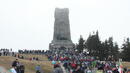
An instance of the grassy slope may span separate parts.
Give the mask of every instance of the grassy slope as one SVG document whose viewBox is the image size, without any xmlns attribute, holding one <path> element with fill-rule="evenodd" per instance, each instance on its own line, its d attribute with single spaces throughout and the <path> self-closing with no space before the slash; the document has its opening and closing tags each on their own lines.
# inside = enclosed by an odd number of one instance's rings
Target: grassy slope
<svg viewBox="0 0 130 73">
<path fill-rule="evenodd" d="M 130 69 L 130 62 L 122 62 L 123 66 L 124 67 L 128 67 L 126 68 Z"/>
<path fill-rule="evenodd" d="M 19 61 L 25 65 L 25 73 L 35 73 L 35 66 L 39 64 L 40 64 L 42 68 L 45 73 L 51 73 L 53 66 L 52 68 L 51 62 L 47 61 L 30 61 L 26 59 L 27 60 L 19 59 Z M 17 58 L 6 56 L 8 57 L 2 56 L 0 58 L 0 66 L 2 66 L 9 70 L 11 67 L 12 62 Z M 48 59 L 44 56 L 32 55 L 26 55 L 26 58 L 30 58 L 31 57 L 36 56 L 43 59 L 43 60 L 47 60 Z M 24 54 L 24 56 L 25 56 L 25 55 Z"/>
<path fill-rule="evenodd" d="M 26 59 L 27 60 L 19 59 L 19 61 L 25 65 L 25 73 L 35 73 L 35 66 L 39 64 L 40 64 L 42 68 L 45 73 L 51 73 L 51 72 L 53 68 L 51 64 L 51 62 L 47 61 L 48 59 L 43 55 L 33 55 L 31 54 L 27 55 L 23 54 L 23 55 Z M 11 67 L 12 62 L 17 58 L 6 56 L 8 57 L 2 56 L 0 58 L 0 66 L 2 66 L 9 70 Z M 43 61 L 29 61 L 29 57 L 30 59 L 32 57 L 37 57 L 41 59 L 39 60 L 45 60 Z M 123 66 L 129 68 L 130 70 L 130 62 L 122 62 Z M 98 73 L 103 73 L 99 71 L 98 71 Z"/>
</svg>

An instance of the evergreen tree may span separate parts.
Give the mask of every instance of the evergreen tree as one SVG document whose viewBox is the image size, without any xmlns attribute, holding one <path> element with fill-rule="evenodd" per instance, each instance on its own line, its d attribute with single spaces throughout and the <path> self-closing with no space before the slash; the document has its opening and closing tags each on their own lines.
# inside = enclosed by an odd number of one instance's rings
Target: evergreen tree
<svg viewBox="0 0 130 73">
<path fill-rule="evenodd" d="M 89 36 L 86 42 L 85 43 L 85 47 L 89 52 L 89 54 L 92 54 L 93 47 L 92 40 L 92 35 L 90 33 Z"/>
<path fill-rule="evenodd" d="M 113 52 L 113 58 L 116 60 L 118 60 L 119 56 L 119 48 L 117 43 L 114 43 L 113 50 L 112 54 Z"/>
<path fill-rule="evenodd" d="M 109 56 L 113 56 L 113 38 L 111 37 L 109 37 L 108 42 L 109 48 L 108 52 Z"/>
<path fill-rule="evenodd" d="M 84 46 L 84 40 L 82 36 L 80 36 L 79 42 L 77 46 L 78 53 L 79 52 L 83 52 Z"/>
<path fill-rule="evenodd" d="M 127 40 L 123 43 L 122 48 L 123 52 L 122 50 L 122 59 L 125 61 L 130 61 L 130 42 L 128 37 Z"/>
<path fill-rule="evenodd" d="M 107 60 L 109 57 L 109 60 L 117 60 L 118 59 L 119 49 L 117 43 L 114 43 L 113 41 L 113 37 L 109 37 L 109 38 L 106 43 L 105 46 L 104 50 L 107 50 L 105 51 L 106 55 Z"/>
<path fill-rule="evenodd" d="M 98 31 L 97 32 L 92 34 L 93 35 L 90 34 L 88 38 L 85 42 L 85 44 L 84 44 L 86 49 L 88 50 L 90 55 L 92 56 L 96 56 L 99 57 L 100 60 L 107 60 L 108 58 L 112 60 L 113 58 L 113 60 L 118 59 L 119 55 L 119 49 L 118 44 L 113 42 L 113 37 L 109 37 L 109 39 L 104 41 L 105 42 L 102 42 L 100 41 Z"/>
<path fill-rule="evenodd" d="M 96 34 L 91 35 L 91 33 L 89 36 L 86 42 L 85 41 L 85 46 L 88 50 L 90 54 L 90 55 L 95 56 L 96 56 L 100 57 L 101 53 L 101 42 L 99 38 L 98 32 L 97 30 Z"/>
<path fill-rule="evenodd" d="M 109 52 L 109 48 L 108 41 L 106 40 L 103 42 L 102 42 L 101 46 L 102 44 L 102 55 L 100 56 L 102 59 L 103 60 L 107 60 L 107 59 L 109 55 L 108 50 Z"/>
</svg>

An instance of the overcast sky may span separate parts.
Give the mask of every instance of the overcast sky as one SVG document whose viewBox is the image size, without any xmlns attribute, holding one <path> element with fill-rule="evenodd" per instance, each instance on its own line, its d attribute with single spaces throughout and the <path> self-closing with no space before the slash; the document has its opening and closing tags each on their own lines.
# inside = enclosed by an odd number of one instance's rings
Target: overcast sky
<svg viewBox="0 0 130 73">
<path fill-rule="evenodd" d="M 130 33 L 130 0 L 0 0 L 0 48 L 4 48 L 23 49 L 48 49 L 50 43 L 53 37 L 54 16 L 54 11 L 56 7 L 64 8 L 65 7 L 69 8 L 69 13 L 71 30 L 72 42 L 77 43 L 80 36 L 81 34 L 86 40 L 89 35 L 89 33 L 98 30 L 101 40 L 103 41 L 108 38 L 108 37 L 113 36 L 115 42 L 116 41 L 120 46 L 123 42 L 124 38 L 129 37 Z"/>
</svg>

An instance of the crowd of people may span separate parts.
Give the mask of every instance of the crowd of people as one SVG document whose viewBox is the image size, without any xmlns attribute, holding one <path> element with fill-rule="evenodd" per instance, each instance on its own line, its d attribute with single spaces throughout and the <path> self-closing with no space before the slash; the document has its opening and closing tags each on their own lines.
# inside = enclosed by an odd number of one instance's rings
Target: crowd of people
<svg viewBox="0 0 130 73">
<path fill-rule="evenodd" d="M 25 68 L 23 64 L 18 61 L 20 60 L 16 59 L 14 62 L 13 60 L 12 67 L 10 70 L 11 73 L 24 73 L 25 72 Z"/>
<path fill-rule="evenodd" d="M 67 50 L 57 49 L 59 50 L 54 50 L 48 51 L 47 50 L 46 55 L 51 62 L 52 60 L 52 64 L 54 64 L 54 73 L 58 73 L 58 70 L 60 70 L 60 73 L 62 73 L 61 69 L 56 69 L 59 68 L 60 68 L 61 64 L 62 64 L 65 69 L 66 72 L 69 73 L 96 73 L 98 69 L 99 70 L 100 70 L 104 73 L 121 73 L 122 70 L 122 73 L 125 73 L 127 71 L 124 67 L 124 69 L 119 67 L 121 66 L 118 64 L 119 62 L 107 60 L 105 61 L 101 61 L 97 59 L 99 58 L 95 57 L 94 57 L 90 55 L 85 52 L 84 53 L 82 52 L 80 53 L 74 50 L 70 49 L 71 50 L 65 49 Z"/>
<path fill-rule="evenodd" d="M 1 48 L 0 51 L 0 56 L 9 56 L 14 54 L 15 53 L 11 50 L 13 49 Z"/>
<path fill-rule="evenodd" d="M 17 53 L 13 55 L 15 57 L 19 59 L 23 59 L 33 61 L 39 61 L 39 58 L 37 57 L 32 56 L 28 57 L 26 57 L 26 56 L 22 54 Z"/>
<path fill-rule="evenodd" d="M 130 73 L 130 70 L 127 70 L 127 68 L 123 68 L 119 63 L 121 62 L 118 62 L 112 59 L 110 59 L 110 57 L 104 61 L 100 61 L 97 56 L 91 56 L 89 53 L 85 52 L 79 52 L 73 49 L 55 49 L 46 51 L 42 50 L 19 50 L 19 52 L 17 54 L 11 55 L 17 58 L 12 64 L 12 68 L 10 70 L 11 73 L 24 73 L 25 69 L 25 66 L 21 63 L 20 63 L 18 59 L 27 59 L 22 55 L 20 54 L 36 54 L 40 55 L 38 54 L 46 55 L 49 61 L 52 61 L 52 63 L 54 67 L 53 72 L 51 73 L 64 73 L 63 69 L 64 69 L 66 73 L 97 73 L 98 70 L 102 71 L 102 73 Z M 6 49 L 0 49 L 0 51 L 1 55 L 6 56 L 10 55 L 11 51 L 12 50 Z M 40 64 L 35 67 L 36 73 L 42 73 L 41 70 Z M 39 58 L 35 57 L 33 57 L 28 60 L 34 60 L 39 61 Z"/>
<path fill-rule="evenodd" d="M 44 50 L 29 50 L 25 49 L 23 50 L 18 50 L 18 53 L 21 54 L 44 54 Z"/>
</svg>

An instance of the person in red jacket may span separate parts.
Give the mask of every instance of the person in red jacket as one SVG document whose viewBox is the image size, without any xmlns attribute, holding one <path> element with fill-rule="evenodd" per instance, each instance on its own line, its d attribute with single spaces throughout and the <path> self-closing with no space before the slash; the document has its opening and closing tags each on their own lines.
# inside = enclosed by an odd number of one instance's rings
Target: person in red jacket
<svg viewBox="0 0 130 73">
<path fill-rule="evenodd" d="M 77 68 L 77 64 L 74 62 L 72 62 L 71 65 L 72 69 L 76 69 Z"/>
</svg>

